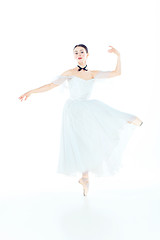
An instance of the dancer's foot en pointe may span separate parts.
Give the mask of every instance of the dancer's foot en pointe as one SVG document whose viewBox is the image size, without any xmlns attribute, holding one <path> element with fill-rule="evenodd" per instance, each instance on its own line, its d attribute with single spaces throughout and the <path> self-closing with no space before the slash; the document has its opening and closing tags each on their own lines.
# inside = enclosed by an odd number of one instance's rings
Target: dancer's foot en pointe
<svg viewBox="0 0 160 240">
<path fill-rule="evenodd" d="M 141 126 L 143 123 L 138 117 L 132 121 L 128 121 L 128 123 L 133 124 L 137 126 Z"/>
<path fill-rule="evenodd" d="M 87 196 L 88 191 L 89 187 L 89 181 L 88 176 L 82 176 L 84 177 L 80 178 L 78 182 L 83 185 L 83 195 L 86 196 Z"/>
</svg>

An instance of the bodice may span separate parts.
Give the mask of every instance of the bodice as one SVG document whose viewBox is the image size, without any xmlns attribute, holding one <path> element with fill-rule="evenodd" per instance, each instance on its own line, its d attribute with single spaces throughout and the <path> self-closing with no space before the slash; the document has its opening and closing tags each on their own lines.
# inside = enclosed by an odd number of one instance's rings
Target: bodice
<svg viewBox="0 0 160 240">
<path fill-rule="evenodd" d="M 68 76 L 62 75 L 55 76 L 53 80 L 51 81 L 56 85 L 61 85 L 66 86 L 66 82 L 68 82 L 67 87 L 69 90 L 70 99 L 77 99 L 82 100 L 89 99 L 91 95 L 93 86 L 95 81 L 98 80 L 98 81 L 101 79 L 108 78 L 111 71 L 99 71 L 95 76 L 94 78 L 87 80 L 85 80 L 79 77 L 72 75 Z"/>
<path fill-rule="evenodd" d="M 85 80 L 81 78 L 74 76 L 73 77 L 68 79 L 68 84 L 70 96 L 70 99 L 74 100 L 75 99 L 79 99 L 81 100 L 85 99 L 89 99 L 91 95 L 92 90 L 95 79 L 94 78 L 89 80 Z"/>
</svg>

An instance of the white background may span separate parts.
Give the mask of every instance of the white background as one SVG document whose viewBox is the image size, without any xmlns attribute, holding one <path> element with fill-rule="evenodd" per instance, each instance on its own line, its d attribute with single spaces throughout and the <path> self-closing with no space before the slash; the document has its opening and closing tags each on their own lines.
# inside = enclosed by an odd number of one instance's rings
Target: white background
<svg viewBox="0 0 160 240">
<path fill-rule="evenodd" d="M 73 203 L 75 194 L 82 198 L 82 190 L 78 183 L 78 179 L 55 173 L 58 161 L 61 119 L 63 106 L 68 96 L 66 92 L 62 94 L 61 86 L 46 92 L 33 94 L 25 101 L 21 102 L 18 97 L 29 90 L 37 88 L 51 82 L 54 77 L 71 68 L 75 68 L 77 64 L 73 57 L 73 49 L 76 44 L 85 44 L 88 48 L 90 54 L 87 63 L 89 70 L 115 70 L 117 57 L 114 53 L 108 53 L 109 45 L 114 47 L 121 53 L 121 64 L 122 72 L 121 76 L 109 79 L 93 89 L 93 96 L 120 110 L 136 115 L 144 122 L 142 127 L 137 128 L 124 154 L 124 168 L 115 176 L 97 179 L 91 174 L 90 198 L 100 191 L 105 195 L 110 191 L 121 191 L 123 197 L 123 191 L 131 190 L 136 191 L 144 189 L 159 189 L 160 183 L 159 171 L 160 167 L 159 159 L 160 155 L 159 146 L 160 123 L 159 108 L 159 50 L 158 1 L 156 7 L 156 1 L 142 0 L 129 1 L 125 0 L 99 1 L 35 1 L 0 1 L 0 67 L 1 91 L 0 95 L 1 113 L 0 135 L 1 139 L 0 164 L 0 192 L 1 200 L 21 196 L 29 196 L 37 193 L 52 194 L 63 197 L 70 192 Z M 76 239 L 69 234 L 58 238 L 55 232 L 48 237 L 35 231 L 34 239 L 49 239 L 54 236 L 58 239 Z M 117 238 L 110 231 L 110 235 L 103 235 L 103 239 L 128 239 L 130 235 L 121 235 Z M 11 238 L 7 229 L 5 233 L 1 232 L 5 239 L 20 239 L 13 234 Z M 63 209 L 64 205 L 57 205 L 58 209 Z M 146 191 L 147 196 L 151 196 L 150 190 Z M 141 231 L 137 228 L 136 234 Z M 32 239 L 29 234 L 27 239 Z M 104 212 L 106 207 L 104 203 Z M 59 200 L 54 203 L 58 204 Z M 66 201 L 66 209 L 68 209 Z"/>
</svg>

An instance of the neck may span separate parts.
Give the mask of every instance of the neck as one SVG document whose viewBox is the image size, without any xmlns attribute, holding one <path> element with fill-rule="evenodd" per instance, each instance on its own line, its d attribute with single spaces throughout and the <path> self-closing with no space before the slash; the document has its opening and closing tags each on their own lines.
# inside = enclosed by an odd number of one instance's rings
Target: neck
<svg viewBox="0 0 160 240">
<path fill-rule="evenodd" d="M 84 63 L 80 63 L 76 64 L 83 68 L 84 67 L 87 65 L 86 62 L 82 62 Z"/>
</svg>

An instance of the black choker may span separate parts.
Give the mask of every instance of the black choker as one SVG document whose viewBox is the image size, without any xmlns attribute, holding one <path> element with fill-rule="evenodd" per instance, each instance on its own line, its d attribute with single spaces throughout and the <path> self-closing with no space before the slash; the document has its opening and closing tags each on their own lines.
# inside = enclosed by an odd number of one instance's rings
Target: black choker
<svg viewBox="0 0 160 240">
<path fill-rule="evenodd" d="M 89 71 L 86 69 L 87 65 L 83 68 L 78 65 L 77 66 L 79 67 L 78 71 L 81 71 L 82 69 L 86 71 Z"/>
</svg>

